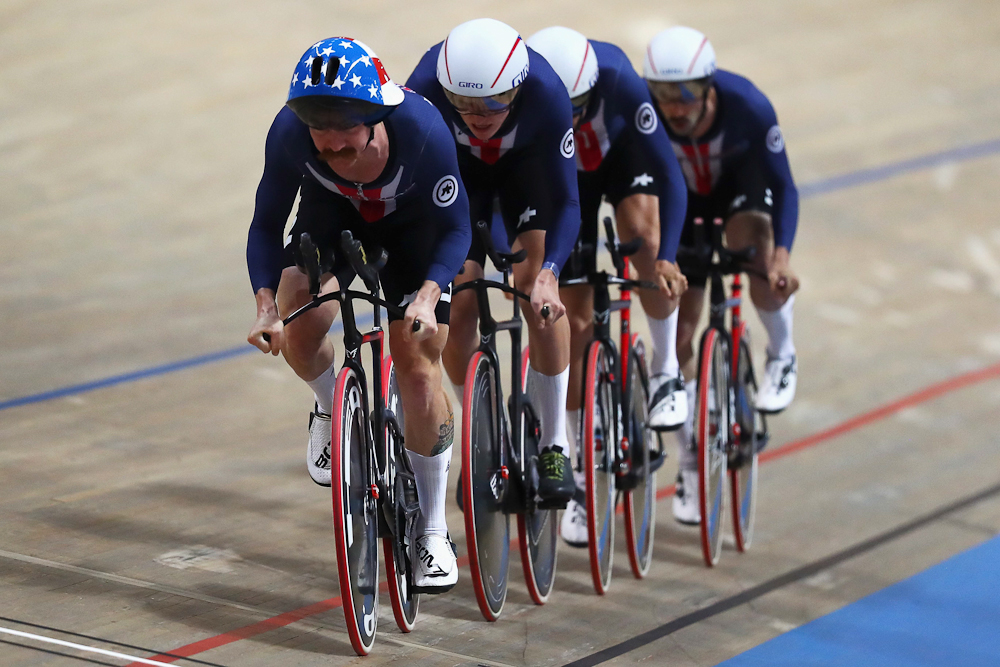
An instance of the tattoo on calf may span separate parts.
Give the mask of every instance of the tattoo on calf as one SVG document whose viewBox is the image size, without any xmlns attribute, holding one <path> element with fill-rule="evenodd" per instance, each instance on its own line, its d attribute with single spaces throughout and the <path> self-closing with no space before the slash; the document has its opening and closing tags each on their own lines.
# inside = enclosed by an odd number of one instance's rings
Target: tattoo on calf
<svg viewBox="0 0 1000 667">
<path fill-rule="evenodd" d="M 454 438 L 454 421 L 453 414 L 450 410 L 446 421 L 441 425 L 437 442 L 429 454 L 433 456 L 440 454 L 452 446 Z"/>
</svg>

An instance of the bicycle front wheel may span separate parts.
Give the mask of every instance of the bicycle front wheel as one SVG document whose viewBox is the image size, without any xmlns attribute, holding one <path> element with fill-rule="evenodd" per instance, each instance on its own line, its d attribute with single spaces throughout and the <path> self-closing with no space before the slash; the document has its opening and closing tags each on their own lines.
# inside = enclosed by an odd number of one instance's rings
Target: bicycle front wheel
<svg viewBox="0 0 1000 667">
<path fill-rule="evenodd" d="M 752 543 L 758 485 L 758 453 L 767 434 L 766 417 L 755 407 L 757 387 L 751 356 L 749 332 L 744 322 L 737 333 L 732 366 L 735 396 L 734 444 L 731 450 L 729 470 L 731 503 L 736 549 L 743 553 Z"/>
<path fill-rule="evenodd" d="M 528 590 L 535 604 L 544 604 L 550 596 L 556 571 L 558 532 L 557 510 L 540 509 L 531 499 L 526 504 L 526 511 L 517 514 L 519 545 L 523 570 Z M 520 420 L 524 450 L 525 471 L 537 467 L 538 445 L 538 423 L 535 415 L 528 405 L 523 405 Z M 531 396 L 528 378 L 528 349 L 525 348 L 522 358 L 522 387 L 525 394 Z"/>
<path fill-rule="evenodd" d="M 345 366 L 338 376 L 333 399 L 332 424 L 332 496 L 338 571 L 342 602 L 352 646 L 359 655 L 368 655 L 375 638 L 378 614 L 378 522 L 376 500 L 372 493 L 373 477 L 373 464 L 369 454 L 367 433 L 368 427 L 365 402 L 359 378 L 354 369 Z"/>
<path fill-rule="evenodd" d="M 597 593 L 603 595 L 609 587 L 612 572 L 615 525 L 616 488 L 615 475 L 618 412 L 614 383 L 614 359 L 601 341 L 594 341 L 589 344 L 585 358 L 583 421 L 584 466 L 588 531 L 588 546 L 593 584 Z"/>
<path fill-rule="evenodd" d="M 718 329 L 709 329 L 702 337 L 699 361 L 698 393 L 696 404 L 695 437 L 698 445 L 700 526 L 703 557 L 707 566 L 712 567 L 717 563 L 720 555 L 722 533 L 721 529 L 727 466 L 727 444 L 729 428 L 728 414 L 729 402 L 729 361 L 726 340 Z"/>
<path fill-rule="evenodd" d="M 392 429 L 387 425 L 385 434 L 386 452 L 385 459 L 386 463 L 385 486 L 390 496 L 382 501 L 388 505 L 387 518 L 392 523 L 392 534 L 383 538 L 382 545 L 391 604 L 396 623 L 401 632 L 409 633 L 415 624 L 419 605 L 419 595 L 412 591 L 411 567 L 405 542 L 406 514 L 405 510 L 407 501 L 416 499 L 415 481 L 405 475 L 397 475 L 397 471 L 404 465 L 397 457 L 402 448 L 402 442 L 397 442 Z M 383 362 L 382 374 L 386 406 L 395 416 L 399 434 L 403 432 L 404 418 L 397 380 L 391 356 L 387 356 Z"/>
<path fill-rule="evenodd" d="M 462 461 L 463 507 L 471 575 L 480 611 L 488 621 L 498 620 L 507 595 L 510 543 L 509 516 L 503 510 L 502 501 L 506 485 L 505 472 L 502 468 L 501 442 L 498 436 L 498 427 L 502 421 L 501 407 L 496 394 L 496 370 L 486 354 L 478 350 L 473 356 L 467 370 L 463 404 Z"/>
<path fill-rule="evenodd" d="M 624 511 L 626 538 L 631 568 L 634 576 L 641 579 L 647 575 L 651 565 L 655 526 L 656 492 L 656 472 L 652 469 L 651 452 L 660 452 L 659 433 L 648 428 L 648 397 L 649 387 L 645 364 L 644 346 L 638 335 L 633 335 L 629 353 L 623 408 L 626 419 L 625 428 L 629 444 L 630 484 L 624 495 Z"/>
</svg>

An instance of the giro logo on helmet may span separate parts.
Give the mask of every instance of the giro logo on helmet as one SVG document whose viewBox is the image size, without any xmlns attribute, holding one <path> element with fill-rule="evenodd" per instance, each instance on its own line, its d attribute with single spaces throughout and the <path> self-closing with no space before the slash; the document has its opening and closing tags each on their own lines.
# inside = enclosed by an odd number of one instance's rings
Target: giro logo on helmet
<svg viewBox="0 0 1000 667">
<path fill-rule="evenodd" d="M 482 89 L 484 84 L 476 82 L 458 82 L 458 86 L 462 88 L 469 88 Z"/>
<path fill-rule="evenodd" d="M 528 65 L 526 65 L 519 74 L 512 79 L 511 86 L 513 88 L 515 88 L 521 84 L 525 79 L 528 73 Z"/>
<path fill-rule="evenodd" d="M 574 133 L 572 128 L 569 128 L 563 138 L 560 147 L 560 151 L 563 156 L 568 159 L 574 157 L 575 153 L 575 148 Z"/>
<path fill-rule="evenodd" d="M 439 207 L 446 207 L 451 205 L 457 198 L 459 189 L 456 177 L 451 175 L 443 176 L 436 184 L 433 193 L 433 201 Z"/>
<path fill-rule="evenodd" d="M 642 133 L 647 135 L 652 133 L 656 130 L 658 123 L 656 113 L 652 106 L 649 102 L 645 102 L 638 107 L 635 116 L 635 123 L 638 130 Z"/>
</svg>

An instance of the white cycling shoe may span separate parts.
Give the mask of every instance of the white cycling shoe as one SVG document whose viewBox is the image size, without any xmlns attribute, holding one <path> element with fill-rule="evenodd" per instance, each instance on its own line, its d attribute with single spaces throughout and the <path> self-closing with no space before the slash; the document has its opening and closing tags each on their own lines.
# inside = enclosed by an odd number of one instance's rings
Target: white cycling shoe
<svg viewBox="0 0 1000 667">
<path fill-rule="evenodd" d="M 796 391 L 797 369 L 797 362 L 796 357 L 792 355 L 791 359 L 768 359 L 759 391 L 756 398 L 755 407 L 762 412 L 772 414 L 780 412 L 787 408 L 793 399 Z"/>
<path fill-rule="evenodd" d="M 671 377 L 664 374 L 658 374 L 650 379 L 650 395 L 648 423 L 649 428 L 659 431 L 668 431 L 680 428 L 688 417 L 689 405 L 682 375 Z"/>
<path fill-rule="evenodd" d="M 563 539 L 568 545 L 579 548 L 586 547 L 588 543 L 587 515 L 585 505 L 574 499 L 570 499 L 562 516 L 560 526 L 560 533 Z"/>
<path fill-rule="evenodd" d="M 418 593 L 437 594 L 449 591 L 456 585 L 458 578 L 458 568 L 454 545 L 448 537 L 435 534 L 425 534 L 416 539 L 412 550 L 411 561 L 413 569 L 413 590 Z"/>
<path fill-rule="evenodd" d="M 698 495 L 699 491 L 699 474 L 697 470 L 680 470 L 677 478 L 675 494 L 672 505 L 673 514 L 676 521 L 685 525 L 699 525 L 701 520 Z"/>
<path fill-rule="evenodd" d="M 317 405 L 310 415 L 309 426 L 310 439 L 307 448 L 307 468 L 310 476 L 316 484 L 326 487 L 331 487 L 331 447 L 332 433 L 331 416 L 321 412 Z"/>
</svg>

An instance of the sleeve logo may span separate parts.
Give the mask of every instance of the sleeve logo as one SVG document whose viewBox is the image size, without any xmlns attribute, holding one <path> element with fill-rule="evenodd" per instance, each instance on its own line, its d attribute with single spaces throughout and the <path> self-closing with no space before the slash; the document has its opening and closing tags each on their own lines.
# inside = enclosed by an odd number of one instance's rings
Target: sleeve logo
<svg viewBox="0 0 1000 667">
<path fill-rule="evenodd" d="M 658 125 L 657 115 L 650 102 L 645 102 L 638 107 L 635 116 L 635 124 L 637 129 L 642 133 L 648 135 L 653 133 L 656 129 Z"/>
<path fill-rule="evenodd" d="M 562 156 L 568 159 L 573 158 L 575 154 L 575 146 L 574 133 L 571 127 L 562 138 L 560 146 L 560 152 Z"/>
<path fill-rule="evenodd" d="M 768 131 L 766 138 L 766 145 L 769 151 L 776 153 L 780 153 L 784 147 L 784 140 L 782 132 L 778 125 L 773 125 Z"/>
<path fill-rule="evenodd" d="M 434 187 L 433 196 L 434 203 L 439 207 L 446 207 L 451 205 L 457 198 L 459 189 L 456 177 L 451 175 L 446 175 L 439 180 Z"/>
</svg>

